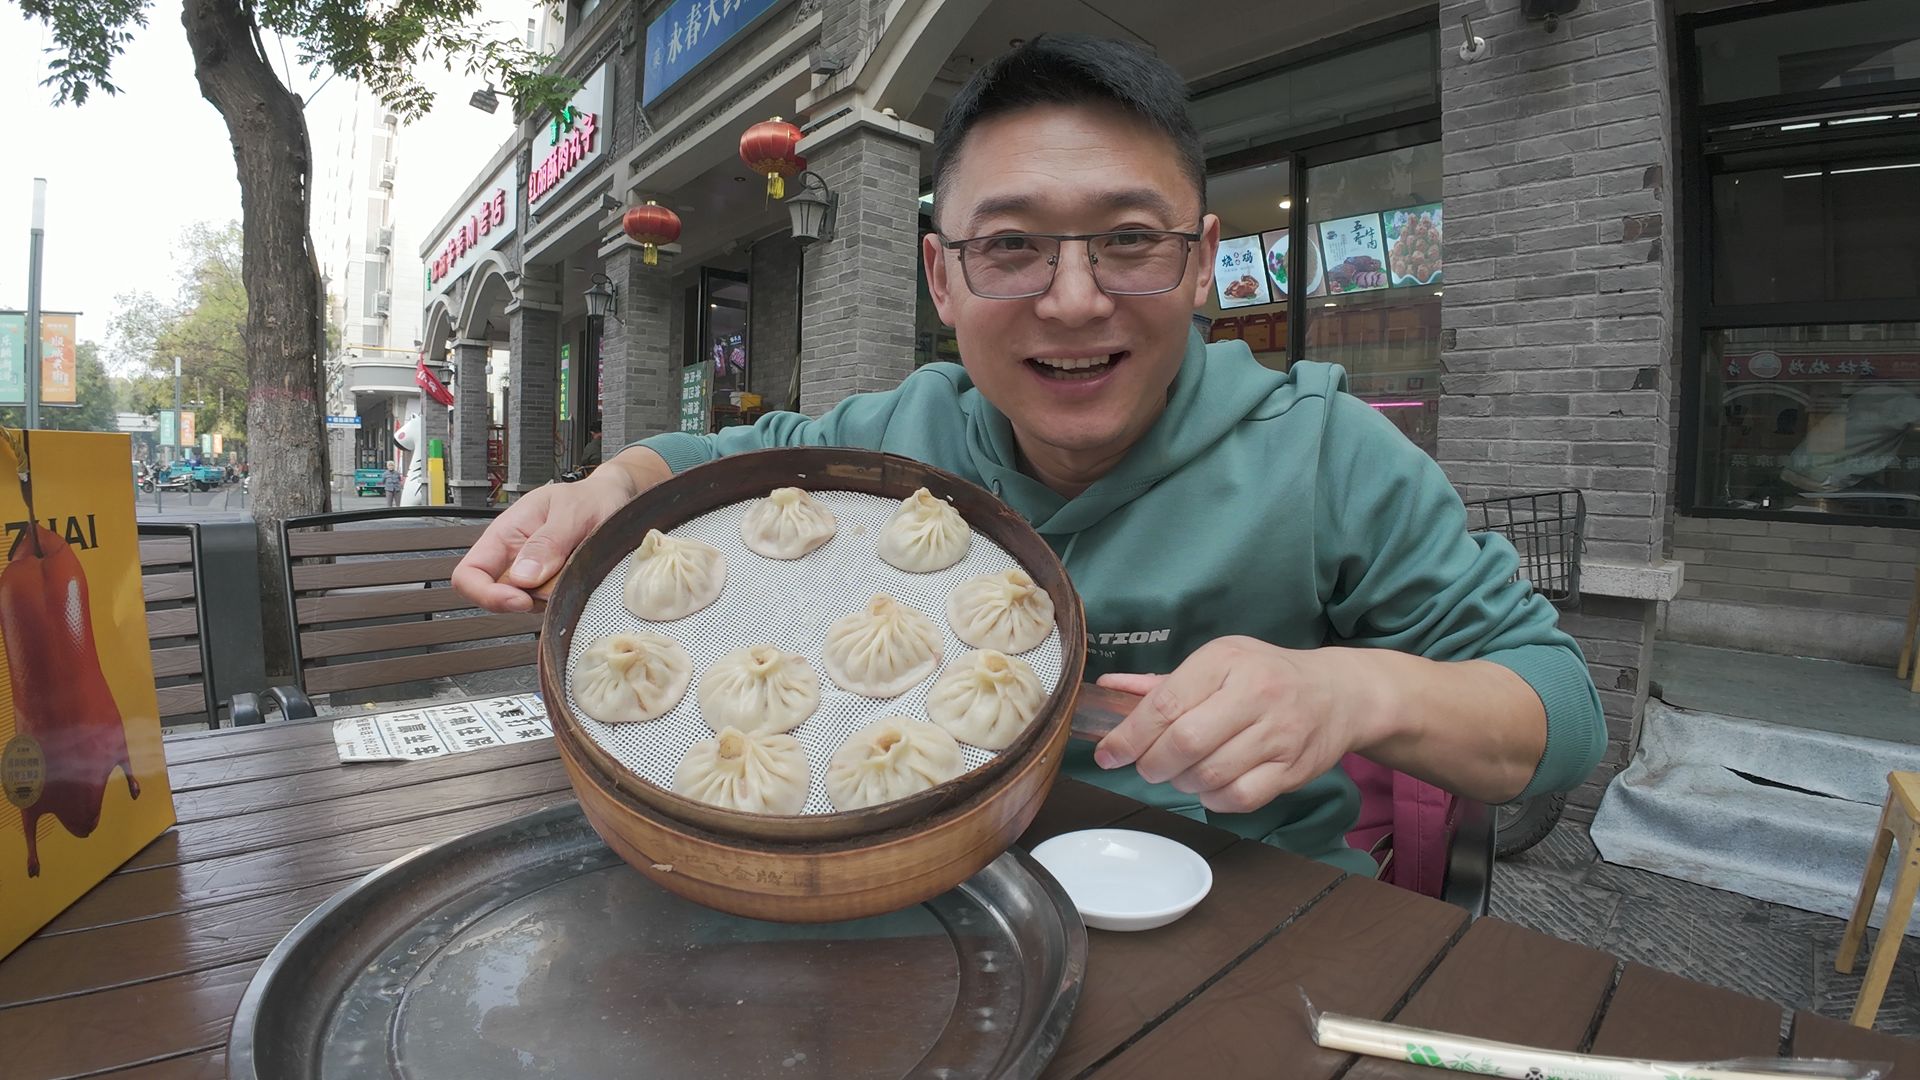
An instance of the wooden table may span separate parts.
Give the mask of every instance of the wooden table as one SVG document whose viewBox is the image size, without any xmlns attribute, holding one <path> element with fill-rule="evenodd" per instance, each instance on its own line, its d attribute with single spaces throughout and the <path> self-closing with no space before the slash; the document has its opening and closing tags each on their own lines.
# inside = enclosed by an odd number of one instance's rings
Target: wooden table
<svg viewBox="0 0 1920 1080">
<path fill-rule="evenodd" d="M 1215 871 L 1214 891 L 1192 916 L 1160 930 L 1129 935 L 1091 930 L 1087 977 L 1074 1021 L 1048 1075 L 1061 1078 L 1253 1077 L 1328 1080 L 1352 1060 L 1313 1046 L 1296 987 L 1323 1009 L 1508 1040 L 1601 1053 L 1683 1059 L 1788 1054 L 1892 1060 L 1901 1076 L 1920 1076 L 1920 1044 L 1800 1013 L 1785 1040 L 1776 1005 L 1685 980 L 1487 917 L 1471 924 L 1454 907 L 1322 866 L 1086 785 L 1062 781 L 1025 838 L 1026 845 L 1072 829 L 1118 824 L 1171 836 L 1203 852 Z M 0 1072 L 10 1078 L 110 1075 L 141 1080 L 224 1077 L 228 1024 L 242 992 L 264 955 L 310 910 L 365 873 L 412 849 L 571 798 L 550 740 L 412 763 L 339 765 L 325 720 L 171 737 L 166 744 L 180 823 L 0 964 Z M 1405 1064 L 1367 1060 L 1344 1073 L 1355 1080 L 1440 1075 Z"/>
</svg>

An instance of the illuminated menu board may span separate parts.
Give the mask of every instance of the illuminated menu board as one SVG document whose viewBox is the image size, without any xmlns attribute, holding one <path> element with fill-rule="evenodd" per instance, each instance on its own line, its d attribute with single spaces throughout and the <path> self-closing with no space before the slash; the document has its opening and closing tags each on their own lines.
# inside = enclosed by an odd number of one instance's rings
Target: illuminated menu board
<svg viewBox="0 0 1920 1080">
<path fill-rule="evenodd" d="M 1229 309 L 1273 303 L 1273 299 L 1266 273 L 1263 269 L 1260 236 L 1255 234 L 1224 239 L 1220 243 L 1214 273 L 1217 298 L 1222 309 Z"/>
</svg>

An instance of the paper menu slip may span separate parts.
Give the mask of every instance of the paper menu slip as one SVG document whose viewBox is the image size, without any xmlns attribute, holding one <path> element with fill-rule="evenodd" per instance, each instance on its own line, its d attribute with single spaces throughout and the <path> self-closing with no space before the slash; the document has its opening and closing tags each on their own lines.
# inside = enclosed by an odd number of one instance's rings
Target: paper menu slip
<svg viewBox="0 0 1920 1080">
<path fill-rule="evenodd" d="M 342 718 L 333 722 L 336 747 L 342 762 L 415 760 L 550 737 L 552 733 L 539 695 L 525 694 Z"/>
</svg>

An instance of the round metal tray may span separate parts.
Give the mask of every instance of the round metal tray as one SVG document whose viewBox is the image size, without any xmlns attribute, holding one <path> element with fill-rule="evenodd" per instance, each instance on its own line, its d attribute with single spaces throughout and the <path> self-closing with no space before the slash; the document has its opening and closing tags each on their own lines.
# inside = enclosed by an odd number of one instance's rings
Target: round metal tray
<svg viewBox="0 0 1920 1080">
<path fill-rule="evenodd" d="M 412 853 L 343 890 L 303 920 L 270 954 L 242 997 L 229 1044 L 229 1076 L 237 1080 L 303 1080 L 555 1076 L 1032 1078 L 1039 1075 L 1058 1045 L 1077 1000 L 1084 971 L 1087 934 L 1071 902 L 1054 879 L 1022 852 L 1010 851 L 953 890 L 899 913 L 840 923 L 792 925 L 733 917 L 679 899 L 628 867 L 600 841 L 571 802 Z"/>
</svg>

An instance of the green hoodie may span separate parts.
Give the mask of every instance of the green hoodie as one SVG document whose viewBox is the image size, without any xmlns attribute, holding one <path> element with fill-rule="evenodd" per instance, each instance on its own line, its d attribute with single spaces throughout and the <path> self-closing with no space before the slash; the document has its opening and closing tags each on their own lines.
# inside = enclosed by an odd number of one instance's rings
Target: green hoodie
<svg viewBox="0 0 1920 1080">
<path fill-rule="evenodd" d="M 1023 515 L 1058 552 L 1084 602 L 1089 638 L 1088 679 L 1110 672 L 1166 673 L 1212 638 L 1240 634 L 1296 650 L 1332 644 L 1393 649 L 1441 660 L 1486 659 L 1514 670 L 1538 692 L 1547 714 L 1547 747 L 1526 793 L 1571 789 L 1599 762 L 1606 738 L 1597 694 L 1576 643 L 1558 628 L 1552 606 L 1515 578 L 1518 556 L 1501 537 L 1467 534 L 1463 506 L 1438 466 L 1369 406 L 1344 392 L 1345 374 L 1338 366 L 1301 361 L 1285 374 L 1262 367 L 1240 341 L 1205 345 L 1195 333 L 1172 386 L 1166 411 L 1114 469 L 1075 498 L 1066 499 L 1020 471 L 1010 422 L 974 388 L 963 366 L 939 362 L 919 369 L 891 391 L 849 397 L 819 420 L 782 412 L 707 437 L 673 432 L 642 440 L 678 472 L 728 454 L 777 446 L 836 445 L 886 451 L 921 460 L 982 485 Z M 1130 767 L 1107 771 L 1093 763 L 1090 744 L 1075 741 L 1064 764 L 1065 773 L 1354 872 L 1373 873 L 1372 861 L 1343 842 L 1359 811 L 1358 789 L 1337 769 L 1250 814 L 1214 814 L 1169 785 L 1147 783 Z"/>
</svg>

